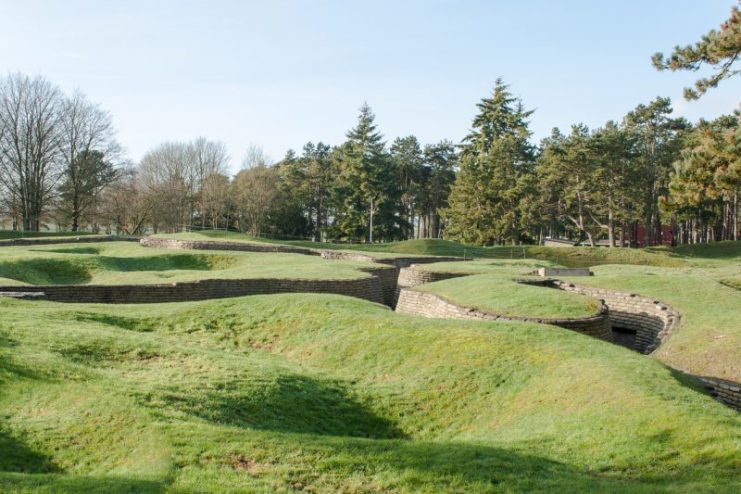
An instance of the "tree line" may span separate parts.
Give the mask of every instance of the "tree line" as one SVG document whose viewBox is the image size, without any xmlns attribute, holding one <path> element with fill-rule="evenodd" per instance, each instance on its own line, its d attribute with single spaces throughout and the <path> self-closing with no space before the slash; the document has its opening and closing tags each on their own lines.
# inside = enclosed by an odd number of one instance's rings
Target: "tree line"
<svg viewBox="0 0 741 494">
<path fill-rule="evenodd" d="M 662 243 L 667 225 L 674 231 L 674 242 L 689 243 L 738 238 L 738 197 L 741 186 L 741 130 L 738 113 L 694 124 L 672 116 L 671 102 L 665 97 L 638 106 L 618 122 L 610 121 L 595 130 L 576 123 L 566 134 L 557 129 L 535 146 L 528 124 L 533 113 L 498 79 L 490 96 L 481 100 L 469 134 L 458 145 L 446 140 L 423 146 L 413 134 L 386 144 L 369 105 L 361 106 L 356 125 L 347 132 L 345 142 L 335 146 L 309 141 L 299 153 L 292 151 L 275 164 L 256 146 L 249 148 L 238 174 L 229 177 L 229 156 L 224 144 L 200 137 L 188 142 L 166 142 L 148 151 L 137 165 L 125 161 L 109 115 L 79 92 L 67 97 L 46 79 L 13 74 L 0 83 L 0 205 L 12 229 L 38 231 L 44 221 L 74 231 L 81 229 L 126 234 L 204 229 L 237 229 L 253 234 L 354 242 L 381 242 L 414 238 L 447 238 L 480 245 L 538 243 L 549 237 L 582 240 L 593 245 L 602 237 L 611 245 L 630 245 L 640 227 L 646 245 Z"/>
</svg>

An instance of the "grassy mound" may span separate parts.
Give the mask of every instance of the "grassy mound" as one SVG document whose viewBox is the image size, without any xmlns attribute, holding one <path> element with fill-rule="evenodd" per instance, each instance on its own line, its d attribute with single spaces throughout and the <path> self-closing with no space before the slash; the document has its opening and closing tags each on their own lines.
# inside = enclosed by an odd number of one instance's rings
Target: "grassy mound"
<svg viewBox="0 0 741 494">
<path fill-rule="evenodd" d="M 87 245 L 83 244 L 68 248 L 56 246 L 6 247 L 0 249 L 0 284 L 15 284 L 19 283 L 36 284 L 147 284 L 167 282 L 183 282 L 209 278 L 239 279 L 244 278 L 350 279 L 369 276 L 363 270 L 371 266 L 366 262 L 324 261 L 320 257 L 295 254 L 275 254 L 242 252 L 206 251 L 193 252 L 146 248 L 134 243 L 107 242 Z"/>
<path fill-rule="evenodd" d="M 367 303 L 343 297 L 291 294 L 193 303 L 114 307 L 0 300 L 0 492 L 693 492 L 733 492 L 739 490 L 739 416 L 691 387 L 683 378 L 657 362 L 624 349 L 565 330 L 529 324 L 434 321 L 402 316 Z"/>
<path fill-rule="evenodd" d="M 519 317 L 550 318 L 577 318 L 593 316 L 597 313 L 598 307 L 596 300 L 575 294 L 552 289 L 515 283 L 508 277 L 483 274 L 451 279 L 423 285 L 415 288 L 418 290 L 439 295 L 454 303 L 468 307 L 472 307 L 496 314 Z"/>
<path fill-rule="evenodd" d="M 445 299 L 457 304 L 507 316 L 543 318 L 576 318 L 593 316 L 598 310 L 597 300 L 564 291 L 515 283 L 515 278 L 522 278 L 540 266 L 552 264 L 546 261 L 536 262 L 528 260 L 504 260 L 496 261 L 480 261 L 435 263 L 422 265 L 414 268 L 425 271 L 437 271 L 469 274 L 463 277 L 434 282 L 415 287 L 416 290 L 437 294 Z"/>
</svg>

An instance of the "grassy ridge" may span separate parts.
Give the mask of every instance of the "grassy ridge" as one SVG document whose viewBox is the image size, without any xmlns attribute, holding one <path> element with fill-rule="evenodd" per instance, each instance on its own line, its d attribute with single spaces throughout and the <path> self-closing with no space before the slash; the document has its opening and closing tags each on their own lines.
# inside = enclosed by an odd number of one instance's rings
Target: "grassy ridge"
<svg viewBox="0 0 741 494">
<path fill-rule="evenodd" d="M 208 251 L 180 251 L 146 248 L 130 242 L 108 242 L 91 244 L 77 244 L 73 247 L 56 245 L 25 247 L 0 247 L 0 284 L 145 284 L 169 282 L 182 282 L 210 278 L 261 278 L 351 279 L 369 276 L 361 270 L 369 267 L 369 263 L 342 261 L 328 262 L 317 257 L 297 254 Z"/>
<path fill-rule="evenodd" d="M 435 321 L 401 316 L 367 303 L 342 297 L 292 294 L 193 303 L 148 305 L 145 313 L 135 306 L 114 307 L 0 300 L 0 491 L 7 492 L 578 492 L 735 492 L 738 488 L 739 416 L 700 393 L 659 363 L 620 348 L 564 330 L 536 325 Z"/>
<path fill-rule="evenodd" d="M 626 249 L 597 247 L 561 248 L 538 246 L 512 246 L 482 247 L 465 245 L 452 241 L 436 239 L 422 239 L 374 244 L 339 244 L 304 241 L 286 241 L 257 238 L 234 232 L 225 232 L 206 231 L 197 233 L 177 234 L 192 239 L 219 239 L 233 241 L 264 242 L 316 248 L 368 252 L 388 254 L 428 255 L 496 259 L 532 259 L 552 262 L 560 265 L 572 267 L 586 267 L 604 264 L 624 264 L 681 267 L 691 265 L 697 262 L 703 263 L 735 260 L 741 262 L 741 242 L 726 241 L 700 245 L 682 246 L 676 248 L 656 247 L 641 249 Z"/>
<path fill-rule="evenodd" d="M 416 286 L 416 290 L 437 294 L 448 300 L 457 304 L 507 316 L 545 318 L 565 318 L 586 317 L 594 315 L 599 310 L 596 300 L 571 293 L 516 283 L 513 279 L 525 277 L 539 266 L 552 264 L 546 261 L 516 260 L 481 260 L 465 262 L 450 262 L 426 264 L 413 268 L 428 271 L 437 271 L 463 273 L 470 275 Z"/>
</svg>

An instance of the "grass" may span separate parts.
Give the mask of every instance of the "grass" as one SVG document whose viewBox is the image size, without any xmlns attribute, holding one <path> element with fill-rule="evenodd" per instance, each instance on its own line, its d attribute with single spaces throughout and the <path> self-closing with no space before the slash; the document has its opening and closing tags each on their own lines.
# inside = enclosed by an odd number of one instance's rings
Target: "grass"
<svg viewBox="0 0 741 494">
<path fill-rule="evenodd" d="M 39 232 L 27 231 L 0 230 L 0 240 L 6 240 L 20 238 L 39 238 L 74 237 L 92 235 L 97 235 L 90 232 L 70 232 L 48 231 L 37 231 Z"/>
<path fill-rule="evenodd" d="M 7 247 L 0 249 L 0 284 L 142 284 L 184 282 L 202 279 L 275 278 L 332 279 L 349 279 L 369 276 L 361 270 L 371 266 L 363 262 L 335 261 L 329 262 L 318 257 L 298 254 L 207 251 L 178 251 L 148 248 L 130 242 L 106 242 L 91 244 L 77 244 L 73 247 L 61 247 L 57 245 L 25 247 Z"/>
<path fill-rule="evenodd" d="M 658 359 L 672 366 L 694 374 L 724 378 L 741 383 L 741 360 L 738 355 L 741 344 L 741 326 L 739 322 L 739 309 L 741 305 L 741 294 L 738 287 L 729 286 L 729 280 L 741 280 L 741 264 L 729 262 L 722 266 L 675 269 L 659 267 L 623 266 L 600 266 L 593 268 L 595 276 L 570 279 L 575 283 L 631 292 L 654 298 L 670 305 L 680 312 L 682 316 L 680 328 L 667 342 L 663 343 L 655 354 Z"/>
<path fill-rule="evenodd" d="M 537 262 L 520 260 L 512 261 L 507 260 L 503 261 L 479 260 L 481 261 L 436 263 L 422 265 L 416 268 L 420 270 L 465 273 L 467 276 L 429 283 L 416 287 L 417 290 L 436 294 L 454 303 L 506 316 L 544 318 L 572 318 L 593 316 L 599 308 L 596 301 L 573 293 L 516 283 L 513 279 L 524 277 L 538 267 L 552 264 L 547 262 Z"/>
<path fill-rule="evenodd" d="M 618 347 L 562 329 L 532 324 L 428 320 L 400 315 L 363 301 L 337 296 L 289 294 L 192 303 L 121 306 L 61 304 L 0 299 L 0 492 L 360 492 L 738 492 L 740 416 L 697 390 L 682 377 L 660 363 Z"/>
<path fill-rule="evenodd" d="M 398 242 L 380 243 L 340 244 L 305 241 L 286 241 L 258 238 L 234 232 L 212 231 L 173 235 L 177 238 L 200 239 L 219 239 L 231 241 L 256 242 L 291 245 L 303 247 L 364 252 L 380 255 L 426 255 L 508 260 L 526 259 L 546 261 L 569 267 L 587 267 L 605 264 L 624 264 L 675 267 L 691 266 L 698 263 L 712 264 L 719 260 L 725 262 L 733 260 L 741 263 L 741 242 L 726 241 L 709 244 L 686 246 L 675 248 L 655 247 L 643 249 L 630 249 L 595 247 L 563 248 L 539 246 L 509 246 L 483 247 L 466 245 L 448 240 L 432 239 L 417 239 Z"/>
</svg>

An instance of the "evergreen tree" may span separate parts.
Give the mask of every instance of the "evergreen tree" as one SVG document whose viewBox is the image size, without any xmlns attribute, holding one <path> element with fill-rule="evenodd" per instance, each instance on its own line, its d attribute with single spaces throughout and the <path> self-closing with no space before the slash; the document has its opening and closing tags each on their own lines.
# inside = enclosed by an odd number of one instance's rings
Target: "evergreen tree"
<svg viewBox="0 0 741 494">
<path fill-rule="evenodd" d="M 659 207 L 659 198 L 668 195 L 668 185 L 673 162 L 678 159 L 682 143 L 683 132 L 689 126 L 684 119 L 673 119 L 668 116 L 673 112 L 670 99 L 659 97 L 647 105 L 640 104 L 624 118 L 623 126 L 635 142 L 636 162 L 635 177 L 642 191 L 642 201 L 638 207 L 642 215 L 646 233 L 646 246 L 661 242 L 661 226 L 662 222 Z"/>
<path fill-rule="evenodd" d="M 444 140 L 436 144 L 425 146 L 423 155 L 424 165 L 421 171 L 420 183 L 416 193 L 416 201 L 419 205 L 420 225 L 420 237 L 439 238 L 442 232 L 442 227 L 440 215 L 441 211 L 447 207 L 452 186 L 456 178 L 455 170 L 457 166 L 458 158 L 454 145 L 449 141 Z"/>
<path fill-rule="evenodd" d="M 533 172 L 534 149 L 528 140 L 530 136 L 527 119 L 533 112 L 524 110 L 521 102 L 509 92 L 502 80 L 498 78 L 491 98 L 485 98 L 478 104 L 479 112 L 473 122 L 473 131 L 464 139 L 460 160 L 460 171 L 450 195 L 449 206 L 443 213 L 447 223 L 446 237 L 466 242 L 484 245 L 508 241 L 519 242 L 522 236 L 522 218 L 520 206 L 527 175 Z"/>
<path fill-rule="evenodd" d="M 411 228 L 404 232 L 404 238 L 408 238 L 412 235 L 411 226 L 415 223 L 416 207 L 415 201 L 416 189 L 418 188 L 421 177 L 423 165 L 423 160 L 422 151 L 419 142 L 415 136 L 409 136 L 402 138 L 397 138 L 393 143 L 390 149 L 392 159 L 395 167 L 398 173 L 398 184 L 400 188 L 402 208 L 402 218 L 405 224 Z"/>
<path fill-rule="evenodd" d="M 366 239 L 370 242 L 380 239 L 400 239 L 405 226 L 400 214 L 400 189 L 398 185 L 398 174 L 393 161 L 385 150 L 385 143 L 374 122 L 375 118 L 368 104 L 361 107 L 357 125 L 347 133 L 347 141 L 333 151 L 334 164 L 339 172 L 338 185 L 335 189 L 336 215 L 336 227 L 340 237 L 352 239 Z"/>
<path fill-rule="evenodd" d="M 77 154 L 64 171 L 63 181 L 59 188 L 61 203 L 61 211 L 71 222 L 71 231 L 78 231 L 84 215 L 94 204 L 103 188 L 113 182 L 117 178 L 117 173 L 112 163 L 107 160 L 102 152 L 96 150 L 86 151 Z"/>
<path fill-rule="evenodd" d="M 652 59 L 653 65 L 659 70 L 686 70 L 697 71 L 705 64 L 713 66 L 715 73 L 710 77 L 698 79 L 695 83 L 695 88 L 685 88 L 684 95 L 687 100 L 696 100 L 704 94 L 711 88 L 717 87 L 720 81 L 732 77 L 741 73 L 741 69 L 734 68 L 734 64 L 741 58 L 741 12 L 738 6 L 732 8 L 730 18 L 720 25 L 720 30 L 712 30 L 705 35 L 697 43 L 683 47 L 677 46 L 667 59 L 662 53 L 655 53 Z"/>
<path fill-rule="evenodd" d="M 741 127 L 738 116 L 723 116 L 711 122 L 701 122 L 689 136 L 680 158 L 674 165 L 675 170 L 669 186 L 671 193 L 663 205 L 666 210 L 677 215 L 679 222 L 679 230 L 678 235 L 681 241 L 692 243 L 713 240 L 737 240 L 739 235 L 738 218 L 738 197 L 741 190 Z"/>
</svg>

